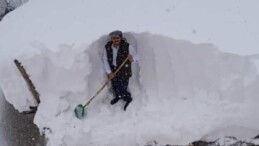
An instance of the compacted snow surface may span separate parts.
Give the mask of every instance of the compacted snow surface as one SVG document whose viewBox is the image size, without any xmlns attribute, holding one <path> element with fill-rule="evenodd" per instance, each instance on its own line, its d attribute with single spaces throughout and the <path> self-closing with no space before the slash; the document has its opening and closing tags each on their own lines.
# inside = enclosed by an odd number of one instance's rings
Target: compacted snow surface
<svg viewBox="0 0 259 146">
<path fill-rule="evenodd" d="M 129 1 L 124 3 L 114 0 L 118 6 L 126 5 L 124 13 L 119 13 L 121 8 L 110 11 L 108 6 L 113 7 L 111 3 L 106 2 L 99 6 L 98 2 L 79 0 L 74 2 L 67 0 L 49 0 L 43 1 L 31 0 L 13 14 L 8 15 L 0 25 L 0 31 L 7 35 L 0 35 L 2 48 L 0 78 L 1 87 L 8 102 L 12 103 L 20 112 L 28 110 L 30 106 L 35 106 L 36 104 L 12 59 L 18 59 L 24 66 L 40 95 L 41 101 L 35 116 L 34 122 L 45 135 L 48 140 L 48 146 L 96 145 L 105 146 L 125 146 L 144 145 L 155 141 L 161 145 L 172 144 L 179 144 L 183 145 L 199 139 L 212 140 L 225 136 L 235 136 L 241 139 L 249 139 L 259 133 L 257 110 L 259 81 L 253 56 L 242 56 L 231 53 L 224 53 L 211 44 L 207 43 L 194 43 L 159 34 L 159 30 L 149 28 L 149 31 L 155 33 L 142 32 L 145 25 L 144 20 L 134 24 L 133 20 L 137 20 L 148 14 L 140 14 L 140 16 L 130 15 L 130 11 L 139 12 L 143 2 L 138 6 L 132 5 Z M 101 57 L 105 43 L 109 40 L 107 33 L 117 28 L 125 30 L 124 36 L 131 45 L 135 48 L 139 55 L 139 61 L 133 64 L 133 74 L 129 84 L 129 89 L 133 96 L 133 101 L 125 112 L 122 108 L 125 103 L 121 101 L 111 107 L 109 103 L 113 96 L 109 85 L 97 96 L 87 108 L 87 116 L 80 120 L 75 117 L 73 111 L 75 107 L 91 98 L 107 79 L 103 67 Z M 119 18 L 129 23 L 123 24 L 114 21 Z M 153 17 L 166 20 L 165 15 L 159 15 Z M 108 13 L 99 14 L 98 9 Z M 152 8 L 146 7 L 146 10 L 151 12 Z M 166 5 L 162 4 L 156 7 L 163 7 Z M 166 24 L 164 28 L 170 28 Z M 110 17 L 110 13 L 115 14 Z M 13 41 L 17 43 L 9 43 Z"/>
</svg>

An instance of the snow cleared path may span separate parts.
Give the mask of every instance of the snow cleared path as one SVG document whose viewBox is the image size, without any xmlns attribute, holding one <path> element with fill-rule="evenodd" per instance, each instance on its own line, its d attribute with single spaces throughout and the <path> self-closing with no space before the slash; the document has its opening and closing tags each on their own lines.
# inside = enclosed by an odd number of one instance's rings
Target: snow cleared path
<svg viewBox="0 0 259 146">
<path fill-rule="evenodd" d="M 13 106 L 5 101 L 2 91 L 0 90 L 0 119 L 0 145 L 3 146 L 44 146 L 44 137 L 40 135 L 39 130 L 35 124 L 33 122 L 33 115 L 25 115 L 20 113 L 16 110 L 15 110 Z"/>
</svg>

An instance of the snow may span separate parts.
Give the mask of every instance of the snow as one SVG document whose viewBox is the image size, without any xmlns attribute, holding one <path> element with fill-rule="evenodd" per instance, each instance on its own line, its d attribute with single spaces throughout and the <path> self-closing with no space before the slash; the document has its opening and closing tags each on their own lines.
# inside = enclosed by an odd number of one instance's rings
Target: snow
<svg viewBox="0 0 259 146">
<path fill-rule="evenodd" d="M 223 25 L 215 30 L 211 29 L 217 25 L 213 24 L 221 19 L 242 21 L 242 17 L 230 17 L 231 13 L 226 17 L 217 18 L 222 13 L 202 13 L 210 8 L 205 8 L 195 13 L 201 15 L 197 21 L 193 18 L 186 22 L 185 16 L 191 14 L 191 10 L 179 15 L 179 13 L 191 7 L 191 3 L 176 1 L 167 1 L 161 2 L 149 0 L 138 1 L 138 5 L 131 1 L 123 1 L 115 0 L 107 2 L 97 0 L 93 1 L 79 0 L 75 1 L 65 0 L 32 0 L 6 16 L 0 24 L 0 32 L 1 62 L 0 79 L 1 87 L 6 98 L 17 109 L 21 112 L 36 104 L 27 88 L 27 86 L 13 62 L 14 57 L 22 62 L 40 95 L 41 101 L 34 122 L 46 136 L 48 140 L 48 146 L 71 145 L 103 145 L 122 146 L 143 145 L 157 141 L 160 145 L 171 144 L 187 144 L 192 141 L 204 138 L 213 139 L 221 130 L 221 135 L 226 135 L 240 129 L 237 136 L 241 138 L 249 138 L 259 132 L 257 109 L 259 80 L 257 75 L 256 56 L 243 56 L 239 54 L 222 52 L 204 36 L 211 36 L 213 42 L 225 47 L 238 48 L 236 52 L 245 54 L 258 53 L 250 50 L 246 52 L 240 49 L 245 45 L 252 50 L 258 46 L 252 40 L 258 39 L 258 34 L 249 34 L 250 40 L 230 33 L 240 28 L 240 23 L 232 23 L 230 32 L 225 34 L 229 25 Z M 78 104 L 86 102 L 102 85 L 106 81 L 106 77 L 101 60 L 101 54 L 109 32 L 117 29 L 123 30 L 127 39 L 138 51 L 140 58 L 139 62 L 133 65 L 133 76 L 130 81 L 129 87 L 134 99 L 125 113 L 122 109 L 124 103 L 120 102 L 113 106 L 108 103 L 113 97 L 108 86 L 89 104 L 87 117 L 82 120 L 75 118 L 73 111 Z M 203 18 L 209 18 L 203 33 L 197 25 L 204 23 Z M 226 41 L 230 34 L 238 42 Z M 214 36 L 204 33 L 209 30 L 218 34 Z M 228 2 L 222 9 L 226 11 L 231 2 Z M 192 25 L 187 32 L 186 25 Z M 252 5 L 244 4 L 244 9 Z M 255 27 L 246 27 L 252 29 L 259 30 Z M 200 3 L 195 3 L 194 8 Z M 241 6 L 241 2 L 235 5 Z M 219 31 L 221 27 L 225 30 Z M 253 19 L 251 15 L 248 19 Z"/>
</svg>

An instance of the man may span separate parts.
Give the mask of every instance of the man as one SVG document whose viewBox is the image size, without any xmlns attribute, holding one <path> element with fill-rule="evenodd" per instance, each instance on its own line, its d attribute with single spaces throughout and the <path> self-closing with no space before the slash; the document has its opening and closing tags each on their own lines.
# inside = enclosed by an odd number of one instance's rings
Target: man
<svg viewBox="0 0 259 146">
<path fill-rule="evenodd" d="M 105 47 L 102 59 L 104 64 L 104 68 L 108 76 L 108 79 L 111 80 L 111 83 L 115 98 L 111 100 L 110 104 L 113 104 L 117 103 L 121 98 L 124 102 L 125 100 L 124 110 L 125 112 L 132 99 L 131 93 L 128 91 L 128 87 L 129 79 L 132 74 L 131 67 L 131 63 L 135 61 L 137 61 L 137 55 L 135 51 L 131 45 L 123 38 L 123 35 L 121 31 L 117 30 L 110 33 L 109 35 L 111 39 L 105 46 Z M 128 60 L 125 64 L 116 75 L 114 73 L 116 70 L 122 63 L 128 56 Z"/>
</svg>

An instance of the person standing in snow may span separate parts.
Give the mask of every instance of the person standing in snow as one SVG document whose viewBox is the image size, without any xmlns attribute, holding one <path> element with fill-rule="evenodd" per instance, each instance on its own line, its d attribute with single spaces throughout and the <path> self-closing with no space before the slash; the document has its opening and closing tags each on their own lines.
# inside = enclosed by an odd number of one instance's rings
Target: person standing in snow
<svg viewBox="0 0 259 146">
<path fill-rule="evenodd" d="M 105 72 L 106 72 L 111 83 L 113 91 L 115 97 L 111 100 L 110 104 L 113 104 L 117 103 L 121 98 L 124 102 L 125 100 L 124 110 L 125 112 L 132 99 L 131 93 L 128 90 L 128 86 L 129 80 L 132 75 L 131 67 L 131 63 L 137 61 L 137 55 L 134 49 L 123 37 L 123 35 L 121 31 L 117 30 L 112 32 L 109 35 L 112 41 L 108 41 L 105 47 L 102 58 L 103 60 Z M 122 63 L 127 57 L 129 57 L 127 62 L 125 64 L 120 70 L 117 74 L 114 74 L 115 71 Z"/>
</svg>

